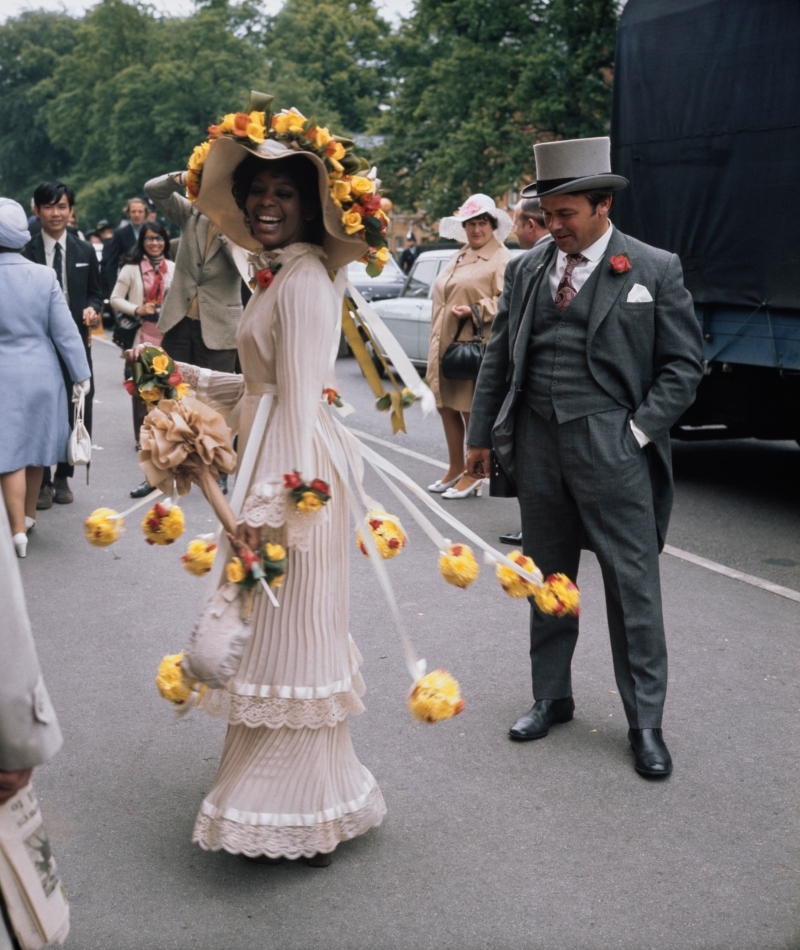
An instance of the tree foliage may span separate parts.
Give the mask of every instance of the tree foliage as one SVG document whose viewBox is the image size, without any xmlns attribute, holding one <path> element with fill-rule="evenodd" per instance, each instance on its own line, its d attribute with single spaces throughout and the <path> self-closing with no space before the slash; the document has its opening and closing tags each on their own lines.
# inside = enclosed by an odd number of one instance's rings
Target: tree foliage
<svg viewBox="0 0 800 950">
<path fill-rule="evenodd" d="M 527 0 L 514 4 L 499 4 L 491 0 L 418 0 L 414 16 L 401 28 L 395 46 L 397 83 L 391 107 L 380 124 L 388 139 L 379 156 L 382 174 L 392 187 L 391 196 L 400 207 L 425 209 L 430 217 L 450 214 L 469 193 L 484 192 L 496 197 L 536 176 L 532 150 L 534 142 L 557 138 L 607 134 L 610 114 L 610 87 L 617 16 L 617 0 Z"/>
<path fill-rule="evenodd" d="M 205 137 L 206 127 L 225 113 L 244 107 L 251 87 L 272 93 L 278 108 L 293 106 L 344 134 L 381 133 L 386 139 L 378 157 L 385 187 L 399 209 L 425 208 L 430 218 L 451 212 L 469 192 L 483 191 L 497 197 L 534 173 L 532 143 L 550 138 L 602 134 L 608 130 L 617 0 L 527 0 L 504 4 L 493 0 L 417 0 L 413 15 L 395 31 L 379 14 L 374 0 L 287 0 L 277 15 L 267 16 L 257 0 L 197 0 L 195 13 L 186 18 L 160 17 L 141 0 L 103 0 L 80 18 L 61 13 L 27 12 L 0 25 L 0 192 L 28 204 L 33 189 L 40 181 L 59 176 L 76 187 L 82 224 L 117 215 L 128 197 L 140 193 L 146 179 L 184 166 L 193 146 Z"/>
<path fill-rule="evenodd" d="M 269 23 L 265 32 L 263 45 L 267 60 L 268 87 L 280 108 L 292 104 L 302 112 L 349 134 L 362 133 L 377 119 L 379 106 L 387 100 L 391 59 L 391 27 L 379 15 L 372 0 L 286 0 L 284 7 Z"/>
</svg>

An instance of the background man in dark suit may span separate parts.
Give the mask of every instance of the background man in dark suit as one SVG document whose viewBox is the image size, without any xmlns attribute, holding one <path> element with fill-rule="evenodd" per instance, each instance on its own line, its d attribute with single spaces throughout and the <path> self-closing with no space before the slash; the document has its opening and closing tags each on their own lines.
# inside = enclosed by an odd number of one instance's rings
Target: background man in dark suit
<svg viewBox="0 0 800 950">
<path fill-rule="evenodd" d="M 647 776 L 667 776 L 673 765 L 660 729 L 667 682 L 667 657 L 662 615 L 658 555 L 664 543 L 673 498 L 669 430 L 691 403 L 702 374 L 700 330 L 677 256 L 643 244 L 615 230 L 608 219 L 614 192 L 628 182 L 610 172 L 610 141 L 601 138 L 536 144 L 537 185 L 522 194 L 537 192 L 553 240 L 508 264 L 503 293 L 477 384 L 469 431 L 468 471 L 474 477 L 489 471 L 489 446 L 517 484 L 525 549 L 546 575 L 557 571 L 576 578 L 582 546 L 594 550 L 602 569 L 615 676 L 627 718 L 636 771 Z M 570 665 L 578 634 L 578 618 L 549 618 L 532 606 L 530 632 L 534 705 L 510 730 L 511 739 L 528 740 L 544 737 L 552 725 L 573 719 Z"/>
<path fill-rule="evenodd" d="M 143 198 L 131 198 L 128 202 L 126 209 L 127 222 L 119 226 L 114 232 L 113 238 L 104 248 L 102 265 L 104 285 L 109 294 L 115 285 L 118 273 L 122 265 L 122 258 L 133 250 L 138 240 L 140 229 L 146 218 L 148 208 Z"/>
<path fill-rule="evenodd" d="M 552 241 L 552 236 L 544 223 L 544 218 L 538 197 L 521 198 L 516 205 L 514 215 L 514 233 L 521 249 L 529 250 Z M 500 541 L 505 544 L 517 546 L 522 545 L 522 534 L 521 530 L 500 535 Z"/>
<path fill-rule="evenodd" d="M 400 257 L 400 265 L 404 273 L 408 274 L 411 270 L 416 259 L 419 255 L 420 249 L 413 234 L 409 234 L 407 238 L 407 245 Z"/>
<path fill-rule="evenodd" d="M 67 230 L 70 213 L 74 205 L 74 190 L 61 182 L 45 182 L 33 192 L 34 210 L 42 225 L 41 233 L 33 237 L 23 252 L 28 259 L 54 269 L 82 338 L 88 362 L 91 369 L 90 329 L 99 324 L 103 301 L 97 257 L 91 244 L 81 240 Z M 37 509 L 49 509 L 54 500 L 61 505 L 71 503 L 74 497 L 67 481 L 74 473 L 73 467 L 65 463 L 58 463 L 54 481 L 50 469 L 45 469 Z M 90 433 L 92 425 L 92 401 L 94 393 L 94 378 L 85 403 L 85 423 Z M 72 392 L 72 381 L 62 361 L 61 366 L 68 394 Z M 71 401 L 69 407 L 71 425 L 74 411 Z"/>
</svg>

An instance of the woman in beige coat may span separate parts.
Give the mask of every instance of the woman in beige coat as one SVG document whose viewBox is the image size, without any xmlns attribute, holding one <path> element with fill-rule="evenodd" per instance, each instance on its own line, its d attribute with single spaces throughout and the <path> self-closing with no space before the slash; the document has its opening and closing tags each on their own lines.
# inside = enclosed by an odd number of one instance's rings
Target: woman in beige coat
<svg viewBox="0 0 800 950">
<path fill-rule="evenodd" d="M 444 476 L 428 487 L 448 499 L 480 495 L 482 481 L 465 475 L 465 438 L 475 387 L 475 380 L 449 380 L 442 373 L 442 357 L 457 335 L 460 321 L 466 318 L 459 340 L 470 340 L 474 334 L 475 308 L 483 325 L 484 339 L 487 343 L 503 285 L 505 268 L 512 255 L 503 243 L 513 227 L 512 219 L 486 195 L 478 194 L 470 197 L 454 216 L 442 219 L 439 228 L 440 236 L 467 241 L 465 245 L 455 253 L 434 283 L 433 307 L 427 375 L 443 423 L 449 458 L 449 467 Z"/>
</svg>

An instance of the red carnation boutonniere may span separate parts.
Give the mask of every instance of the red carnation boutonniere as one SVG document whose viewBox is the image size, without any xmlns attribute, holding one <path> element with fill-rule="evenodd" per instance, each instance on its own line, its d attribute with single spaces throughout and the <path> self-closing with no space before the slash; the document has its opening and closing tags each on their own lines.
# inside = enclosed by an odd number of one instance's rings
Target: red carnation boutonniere
<svg viewBox="0 0 800 950">
<path fill-rule="evenodd" d="M 624 274 L 631 270 L 631 263 L 627 254 L 620 254 L 611 257 L 609 261 L 611 269 L 614 274 Z"/>
<path fill-rule="evenodd" d="M 281 264 L 274 264 L 270 267 L 266 267 L 256 272 L 255 277 L 256 281 L 263 289 L 267 289 L 271 284 L 281 267 Z"/>
</svg>

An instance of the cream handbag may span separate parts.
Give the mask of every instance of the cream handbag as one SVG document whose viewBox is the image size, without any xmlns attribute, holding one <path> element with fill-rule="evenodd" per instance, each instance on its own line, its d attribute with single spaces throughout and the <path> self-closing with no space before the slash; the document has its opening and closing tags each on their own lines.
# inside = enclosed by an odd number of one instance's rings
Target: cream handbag
<svg viewBox="0 0 800 950">
<path fill-rule="evenodd" d="M 185 646 L 182 666 L 189 679 L 198 680 L 213 689 L 223 689 L 237 671 L 252 630 L 249 614 L 245 619 L 240 588 L 227 581 L 216 589 L 208 599 Z"/>
<path fill-rule="evenodd" d="M 85 401 L 85 394 L 81 393 L 75 406 L 74 423 L 68 444 L 67 458 L 70 465 L 76 466 L 83 465 L 88 466 L 91 460 L 91 438 L 84 421 Z"/>
</svg>

